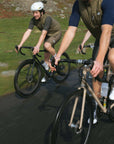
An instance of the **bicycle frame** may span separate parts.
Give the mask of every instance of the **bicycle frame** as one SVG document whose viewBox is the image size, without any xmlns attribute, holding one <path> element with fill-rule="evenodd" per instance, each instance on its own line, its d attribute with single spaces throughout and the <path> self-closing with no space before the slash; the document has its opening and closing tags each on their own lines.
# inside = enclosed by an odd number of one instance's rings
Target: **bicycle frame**
<svg viewBox="0 0 114 144">
<path fill-rule="evenodd" d="M 81 87 L 77 88 L 80 89 L 78 90 L 83 89 L 84 92 L 83 93 L 82 105 L 81 110 L 81 114 L 79 124 L 79 130 L 81 130 L 83 121 L 84 111 L 86 99 L 87 89 L 91 94 L 92 96 L 98 104 L 101 109 L 104 113 L 107 113 L 107 108 L 103 107 L 102 103 L 100 101 L 97 97 L 96 95 L 89 84 L 88 83 L 85 78 L 86 78 L 87 73 L 89 70 L 89 68 L 85 67 L 84 66 L 83 73 L 83 74 L 81 82 Z M 77 106 L 78 101 L 78 97 L 76 97 L 75 100 L 71 116 L 69 124 L 70 127 L 72 127 L 72 124 L 74 116 Z M 110 66 L 108 64 L 108 66 L 110 70 Z M 108 76 L 110 73 L 110 72 L 108 69 L 109 73 Z"/>
<path fill-rule="evenodd" d="M 43 70 L 45 74 L 49 77 L 51 77 L 51 73 L 50 75 L 49 71 L 45 70 L 45 69 L 42 65 L 42 64 L 39 59 L 38 59 L 36 55 L 33 55 L 33 60 L 40 65 L 40 66 Z"/>
</svg>

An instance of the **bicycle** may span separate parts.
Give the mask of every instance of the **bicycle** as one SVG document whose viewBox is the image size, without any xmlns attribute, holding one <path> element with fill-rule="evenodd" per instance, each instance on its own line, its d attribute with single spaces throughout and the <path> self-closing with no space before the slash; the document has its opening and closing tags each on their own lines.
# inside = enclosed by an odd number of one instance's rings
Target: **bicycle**
<svg viewBox="0 0 114 144">
<path fill-rule="evenodd" d="M 24 97 L 26 98 L 34 94 L 36 94 L 35 93 L 40 85 L 41 81 L 42 75 L 44 75 L 48 78 L 53 78 L 54 81 L 58 83 L 60 83 L 64 81 L 68 76 L 70 72 L 70 65 L 69 63 L 65 63 L 61 61 L 59 63 L 56 69 L 56 70 L 57 71 L 52 73 L 49 69 L 49 71 L 45 70 L 45 69 L 42 64 L 42 61 L 38 59 L 42 56 L 40 55 L 38 55 L 42 52 L 48 52 L 45 50 L 40 50 L 40 52 L 39 53 L 35 55 L 32 55 L 32 59 L 28 59 L 23 61 L 18 67 L 15 74 L 14 79 L 14 87 L 16 91 L 16 93 L 22 97 Z M 23 48 L 27 49 L 31 49 L 29 50 L 33 51 L 34 47 L 22 46 L 19 51 L 22 55 L 26 55 L 22 51 Z M 67 53 L 65 53 L 62 55 L 62 59 L 69 59 L 69 57 Z M 52 62 L 53 64 L 53 60 L 52 58 Z M 17 45 L 16 48 L 18 49 Z"/>
<path fill-rule="evenodd" d="M 107 114 L 112 121 L 114 121 L 114 102 L 109 100 L 109 95 L 111 90 L 112 82 L 112 77 L 114 80 L 114 74 L 111 74 L 109 68 L 110 70 L 110 68 L 109 64 L 108 64 L 104 66 L 105 72 L 107 69 L 107 78 L 105 77 L 105 73 L 102 79 L 98 78 L 96 79 L 103 82 L 104 81 L 109 83 L 109 88 L 107 97 L 104 99 L 103 103 L 99 100 L 92 89 L 90 85 L 87 81 L 86 78 L 89 71 L 93 63 L 91 59 L 89 60 L 69 60 L 69 63 L 82 64 L 84 64 L 80 67 L 79 72 L 79 74 L 81 78 L 80 85 L 76 91 L 65 99 L 65 100 L 60 107 L 58 111 L 55 119 L 53 125 L 51 136 L 51 144 L 86 144 L 88 140 L 93 122 L 93 110 L 92 99 L 93 97 L 98 104 L 100 111 L 98 111 L 96 112 Z M 88 123 L 88 118 L 91 121 L 89 122 Z M 91 97 L 89 96 L 91 93 Z"/>
</svg>

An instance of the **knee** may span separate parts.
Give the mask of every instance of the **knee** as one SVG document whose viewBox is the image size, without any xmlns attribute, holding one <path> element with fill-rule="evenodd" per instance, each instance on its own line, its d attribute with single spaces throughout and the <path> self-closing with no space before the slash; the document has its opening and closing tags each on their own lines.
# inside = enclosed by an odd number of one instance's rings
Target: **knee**
<svg viewBox="0 0 114 144">
<path fill-rule="evenodd" d="M 47 51 L 51 46 L 51 44 L 47 42 L 44 43 L 44 47 Z"/>
</svg>

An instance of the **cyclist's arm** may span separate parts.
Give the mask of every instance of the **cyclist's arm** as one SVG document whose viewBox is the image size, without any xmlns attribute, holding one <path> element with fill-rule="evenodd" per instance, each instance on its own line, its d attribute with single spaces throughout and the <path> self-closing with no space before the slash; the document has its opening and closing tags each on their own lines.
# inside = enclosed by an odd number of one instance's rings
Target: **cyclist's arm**
<svg viewBox="0 0 114 144">
<path fill-rule="evenodd" d="M 103 12 L 102 21 L 101 29 L 102 31 L 100 39 L 99 48 L 98 55 L 97 55 L 95 63 L 93 68 L 91 72 L 91 75 L 92 73 L 93 77 L 96 77 L 100 72 L 101 71 L 103 70 L 103 64 L 104 58 L 108 49 L 110 41 L 111 35 L 112 30 L 114 22 L 114 10 L 113 12 L 114 6 L 114 2 L 113 0 L 109 0 L 109 1 L 104 0 L 102 4 L 102 8 Z M 109 16 L 110 14 L 110 18 Z"/>
<path fill-rule="evenodd" d="M 49 16 L 48 16 L 45 21 L 44 27 L 43 28 L 42 33 L 38 41 L 38 42 L 35 47 L 37 48 L 41 48 L 40 47 L 44 40 L 47 34 L 49 29 L 52 22 L 52 18 Z"/>
<path fill-rule="evenodd" d="M 90 38 L 91 34 L 89 30 L 88 30 L 85 35 L 83 40 L 81 44 L 81 45 L 83 49 L 84 45 L 89 38 Z"/>
<path fill-rule="evenodd" d="M 18 46 L 18 51 L 20 48 L 28 38 L 30 35 L 32 31 L 31 29 L 27 29 L 23 36 L 21 41 L 19 45 Z M 16 52 L 17 52 L 17 51 L 16 50 Z"/>
<path fill-rule="evenodd" d="M 35 54 L 39 52 L 40 47 L 44 40 L 47 34 L 47 31 L 46 30 L 42 30 L 42 32 L 37 44 L 36 45 L 34 48 L 35 48 L 33 52 L 33 54 Z"/>
<path fill-rule="evenodd" d="M 60 57 L 65 50 L 66 52 L 67 47 L 68 48 L 74 37 L 79 23 L 80 17 L 79 9 L 79 5 L 78 0 L 74 3 L 72 11 L 72 13 L 70 17 L 69 24 L 69 26 L 64 36 L 58 52 L 56 57 Z"/>
<path fill-rule="evenodd" d="M 64 36 L 62 41 L 58 52 L 56 57 L 61 57 L 61 56 L 66 50 L 68 48 L 74 37 L 77 29 L 77 27 L 73 26 L 69 26 Z"/>
<path fill-rule="evenodd" d="M 49 16 L 48 16 L 45 21 L 45 23 L 40 37 L 38 41 L 38 42 L 34 48 L 33 54 L 35 55 L 35 54 L 39 52 L 41 44 L 42 44 L 47 34 L 52 22 L 52 18 Z"/>
</svg>

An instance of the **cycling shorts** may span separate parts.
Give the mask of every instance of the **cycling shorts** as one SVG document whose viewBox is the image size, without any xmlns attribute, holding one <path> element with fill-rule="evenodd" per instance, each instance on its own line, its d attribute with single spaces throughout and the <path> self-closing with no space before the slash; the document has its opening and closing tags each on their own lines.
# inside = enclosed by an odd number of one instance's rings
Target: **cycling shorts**
<svg viewBox="0 0 114 144">
<path fill-rule="evenodd" d="M 55 47 L 53 46 L 61 39 L 62 33 L 60 30 L 59 32 L 58 32 L 54 35 L 50 36 L 46 36 L 46 39 L 45 37 L 44 43 L 47 42 L 51 44 L 51 46 Z"/>
</svg>

